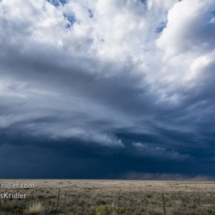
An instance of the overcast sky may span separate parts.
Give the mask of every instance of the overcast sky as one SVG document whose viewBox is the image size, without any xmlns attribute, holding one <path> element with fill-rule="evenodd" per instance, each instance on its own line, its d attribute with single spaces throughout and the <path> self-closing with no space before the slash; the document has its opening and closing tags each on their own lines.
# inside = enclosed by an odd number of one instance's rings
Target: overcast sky
<svg viewBox="0 0 215 215">
<path fill-rule="evenodd" d="M 209 0 L 43 0 L 0 0 L 0 170 L 0 178 L 83 178 L 168 179 L 215 179 L 215 30 L 215 0 Z"/>
</svg>

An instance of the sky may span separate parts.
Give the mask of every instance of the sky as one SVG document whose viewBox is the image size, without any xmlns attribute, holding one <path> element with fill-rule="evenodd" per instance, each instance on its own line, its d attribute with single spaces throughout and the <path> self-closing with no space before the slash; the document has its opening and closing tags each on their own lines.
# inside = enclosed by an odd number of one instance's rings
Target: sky
<svg viewBox="0 0 215 215">
<path fill-rule="evenodd" d="M 45 0 L 0 0 L 0 178 L 62 178 L 85 179 L 141 179 L 208 180 L 215 179 L 215 93 L 214 89 L 215 77 L 215 0 Z"/>
</svg>

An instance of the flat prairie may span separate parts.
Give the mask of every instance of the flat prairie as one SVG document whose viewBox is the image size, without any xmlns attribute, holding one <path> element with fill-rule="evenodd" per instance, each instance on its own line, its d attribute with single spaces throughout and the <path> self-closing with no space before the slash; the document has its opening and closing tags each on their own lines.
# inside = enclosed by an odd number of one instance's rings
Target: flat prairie
<svg viewBox="0 0 215 215">
<path fill-rule="evenodd" d="M 215 214 L 215 181 L 157 181 L 135 180 L 2 180 L 0 182 L 1 185 L 0 214 L 4 215 L 13 214 L 40 215 L 38 214 L 50 215 L 54 214 L 69 215 L 131 215 L 160 215 L 164 214 L 169 215 L 194 215 Z M 26 194 L 24 198 L 17 197 L 16 193 L 22 194 Z M 25 188 L 21 187 L 21 184 L 25 185 Z"/>
</svg>

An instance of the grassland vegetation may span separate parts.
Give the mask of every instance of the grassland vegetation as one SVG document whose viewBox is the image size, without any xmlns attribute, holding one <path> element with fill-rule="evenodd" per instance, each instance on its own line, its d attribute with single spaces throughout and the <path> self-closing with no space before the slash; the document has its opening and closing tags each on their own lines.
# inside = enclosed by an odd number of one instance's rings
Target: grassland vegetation
<svg viewBox="0 0 215 215">
<path fill-rule="evenodd" d="M 163 193 L 165 197 L 165 207 L 167 215 L 215 215 L 215 182 L 190 182 L 168 181 L 104 181 L 64 180 L 60 181 L 54 180 L 40 180 L 31 182 L 36 184 L 34 189 L 19 190 L 20 192 L 24 192 L 28 195 L 26 199 L 0 199 L 0 215 L 52 215 L 56 214 L 67 215 L 164 215 L 163 204 Z M 57 209 L 57 198 L 59 188 L 60 192 L 59 206 Z M 1 189 L 1 192 L 6 191 Z"/>
</svg>

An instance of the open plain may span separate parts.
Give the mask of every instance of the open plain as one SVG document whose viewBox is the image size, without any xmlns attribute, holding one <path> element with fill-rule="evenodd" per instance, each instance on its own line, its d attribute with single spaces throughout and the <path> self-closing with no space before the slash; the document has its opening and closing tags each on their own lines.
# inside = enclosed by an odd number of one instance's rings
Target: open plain
<svg viewBox="0 0 215 215">
<path fill-rule="evenodd" d="M 188 214 L 192 215 L 197 214 L 201 215 L 208 214 L 215 214 L 215 181 L 164 181 L 126 180 L 0 180 L 1 186 L 0 215 L 25 214 L 33 215 L 40 214 L 49 215 L 53 214 L 70 215 L 106 215 L 110 214 L 115 215 L 119 214 L 137 215 L 159 215 L 164 214 L 171 215 Z M 11 184 L 33 184 L 33 187 L 24 188 L 10 187 Z M 9 193 L 14 195 L 16 193 L 25 194 L 27 198 L 17 198 L 7 196 Z M 3 195 L 5 192 L 7 195 Z"/>
</svg>

